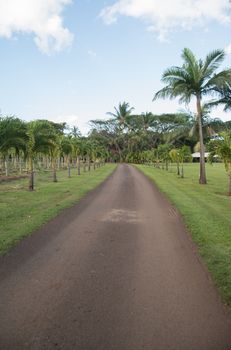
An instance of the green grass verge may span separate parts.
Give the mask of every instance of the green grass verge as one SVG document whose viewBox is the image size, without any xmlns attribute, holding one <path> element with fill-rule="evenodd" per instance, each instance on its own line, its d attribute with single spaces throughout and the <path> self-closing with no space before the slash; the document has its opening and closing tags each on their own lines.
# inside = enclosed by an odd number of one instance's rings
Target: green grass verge
<svg viewBox="0 0 231 350">
<path fill-rule="evenodd" d="M 112 173 L 115 168 L 115 164 L 108 164 L 94 171 L 83 173 L 80 176 L 76 175 L 77 170 L 73 169 L 71 178 L 67 178 L 67 171 L 61 171 L 57 173 L 58 179 L 58 183 L 53 183 L 51 174 L 46 172 L 40 173 L 35 176 L 35 186 L 36 190 L 33 192 L 28 192 L 28 179 L 24 179 L 13 181 L 0 183 L 0 253 L 1 255 L 5 253 L 13 246 L 24 237 L 26 237 L 43 224 L 58 215 L 62 209 L 72 206 L 74 204 L 88 192 L 97 186 Z"/>
<path fill-rule="evenodd" d="M 185 167 L 185 179 L 178 178 L 176 174 L 176 169 L 172 168 L 169 172 L 151 167 L 138 165 L 137 167 L 156 183 L 160 190 L 167 195 L 170 200 L 178 209 L 182 215 L 187 226 L 192 235 L 194 242 L 199 246 L 199 251 L 212 275 L 214 280 L 221 292 L 224 301 L 231 307 L 231 197 L 227 196 L 228 188 L 228 179 L 223 164 L 206 165 L 208 185 L 198 185 L 199 164 L 187 164 Z"/>
</svg>

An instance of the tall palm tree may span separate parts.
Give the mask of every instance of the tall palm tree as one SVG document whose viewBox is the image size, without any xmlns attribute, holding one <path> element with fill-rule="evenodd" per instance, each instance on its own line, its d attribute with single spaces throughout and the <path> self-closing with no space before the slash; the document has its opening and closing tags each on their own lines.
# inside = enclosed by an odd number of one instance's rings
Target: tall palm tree
<svg viewBox="0 0 231 350">
<path fill-rule="evenodd" d="M 223 50 L 217 50 L 213 51 L 206 56 L 204 61 L 200 59 L 198 61 L 190 49 L 185 48 L 182 53 L 182 57 L 184 62 L 182 66 L 173 66 L 165 70 L 162 76 L 162 82 L 166 84 L 166 86 L 155 94 L 154 99 L 161 98 L 172 98 L 180 97 L 179 102 L 189 103 L 194 96 L 196 100 L 197 116 L 199 133 L 200 151 L 200 171 L 199 184 L 206 184 L 205 162 L 204 151 L 204 147 L 202 125 L 202 101 L 203 97 L 216 93 L 216 89 L 222 87 L 226 82 L 231 83 L 231 69 L 228 69 L 216 72 L 224 58 L 225 54 Z"/>
<path fill-rule="evenodd" d="M 111 117 L 115 118 L 118 123 L 120 127 L 120 129 L 124 130 L 126 127 L 129 131 L 131 128 L 131 127 L 129 124 L 129 120 L 128 120 L 131 115 L 131 114 L 134 109 L 133 107 L 130 107 L 129 103 L 125 102 L 121 103 L 120 102 L 118 108 L 116 107 L 114 107 L 115 111 L 115 113 L 109 112 L 106 114 L 113 116 Z"/>
</svg>

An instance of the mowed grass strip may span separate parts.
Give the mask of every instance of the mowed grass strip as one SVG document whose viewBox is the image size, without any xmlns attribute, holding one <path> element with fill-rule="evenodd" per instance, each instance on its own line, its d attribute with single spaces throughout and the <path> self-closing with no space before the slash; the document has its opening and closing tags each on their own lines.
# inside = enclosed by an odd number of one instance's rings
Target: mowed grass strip
<svg viewBox="0 0 231 350">
<path fill-rule="evenodd" d="M 208 185 L 198 185 L 199 169 L 199 164 L 187 164 L 185 167 L 185 178 L 177 178 L 175 166 L 169 171 L 167 171 L 146 166 L 137 166 L 141 171 L 154 181 L 161 191 L 166 194 L 175 207 L 179 210 L 182 215 L 188 229 L 191 233 L 194 241 L 199 247 L 199 251 L 212 275 L 215 282 L 219 288 L 224 301 L 231 307 L 231 197 L 227 196 L 228 188 L 228 177 L 225 172 L 223 164 L 206 165 Z"/>
<path fill-rule="evenodd" d="M 24 237 L 26 237 L 43 224 L 58 215 L 62 209 L 69 207 L 73 205 L 88 192 L 96 187 L 112 173 L 116 166 L 115 164 L 106 164 L 106 165 L 94 171 L 84 172 L 79 176 L 77 174 L 77 169 L 72 169 L 71 178 L 68 178 L 67 171 L 61 171 L 57 172 L 58 180 L 57 184 L 52 182 L 52 174 L 49 172 L 41 172 L 35 175 L 35 186 L 36 190 L 33 192 L 28 192 L 28 179 L 24 179 L 13 181 L 0 183 L 0 255 L 4 254 L 13 246 Z"/>
</svg>

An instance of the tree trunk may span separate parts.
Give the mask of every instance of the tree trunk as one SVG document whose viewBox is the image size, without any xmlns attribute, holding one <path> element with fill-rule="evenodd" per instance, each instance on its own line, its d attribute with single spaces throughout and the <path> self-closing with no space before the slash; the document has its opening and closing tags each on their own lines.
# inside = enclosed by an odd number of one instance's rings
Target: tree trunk
<svg viewBox="0 0 231 350">
<path fill-rule="evenodd" d="M 34 160 L 30 159 L 29 164 L 29 169 L 30 173 L 29 178 L 29 191 L 34 191 L 34 172 L 33 161 Z"/>
<path fill-rule="evenodd" d="M 182 161 L 181 172 L 181 178 L 184 178 L 184 168 L 183 163 Z"/>
<path fill-rule="evenodd" d="M 229 175 L 229 191 L 228 195 L 231 196 L 231 172 Z"/>
<path fill-rule="evenodd" d="M 180 170 L 179 161 L 177 161 L 177 175 L 180 176 Z"/>
<path fill-rule="evenodd" d="M 68 160 L 68 178 L 71 178 L 71 171 L 70 164 L 70 160 Z"/>
<path fill-rule="evenodd" d="M 33 169 L 30 173 L 29 180 L 29 191 L 34 191 L 34 173 Z"/>
<path fill-rule="evenodd" d="M 199 134 L 200 152 L 200 172 L 199 183 L 201 184 L 205 184 L 207 183 L 206 179 L 205 164 L 205 157 L 204 152 L 205 154 L 204 147 L 203 137 L 202 122 L 202 114 L 201 101 L 201 97 L 199 96 L 197 96 L 197 114 L 199 130 Z"/>
<path fill-rule="evenodd" d="M 78 172 L 78 174 L 79 176 L 81 172 L 80 163 L 80 158 L 78 155 L 77 160 L 77 164 L 78 170 L 77 168 Z"/>
<path fill-rule="evenodd" d="M 57 182 L 57 178 L 56 167 L 56 159 L 54 159 L 53 162 L 53 182 Z"/>
<path fill-rule="evenodd" d="M 8 178 L 9 174 L 9 166 L 8 157 L 6 157 L 5 164 L 5 174 Z"/>
<path fill-rule="evenodd" d="M 88 170 L 90 173 L 91 167 L 90 156 L 88 156 Z"/>
</svg>

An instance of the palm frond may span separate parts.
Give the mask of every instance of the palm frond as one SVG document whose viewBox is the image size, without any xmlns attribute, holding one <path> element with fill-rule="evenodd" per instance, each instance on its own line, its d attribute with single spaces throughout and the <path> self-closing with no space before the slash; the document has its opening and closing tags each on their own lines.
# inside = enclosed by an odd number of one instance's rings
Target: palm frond
<svg viewBox="0 0 231 350">
<path fill-rule="evenodd" d="M 203 74 L 206 75 L 211 75 L 220 65 L 223 61 L 225 57 L 225 53 L 224 50 L 215 50 L 211 52 L 206 56 L 203 67 Z"/>
<path fill-rule="evenodd" d="M 169 99 L 176 97 L 173 94 L 173 90 L 171 86 L 167 86 L 157 92 L 155 94 L 153 98 L 153 101 L 157 100 L 159 98 L 164 98 L 162 99 L 171 98 Z"/>
<path fill-rule="evenodd" d="M 188 48 L 184 48 L 182 53 L 182 57 L 184 61 L 187 66 L 195 67 L 197 65 L 197 61 L 195 56 L 192 51 Z"/>
<path fill-rule="evenodd" d="M 178 80 L 182 81 L 186 81 L 188 77 L 187 72 L 181 67 L 174 66 L 165 70 L 162 76 L 162 77 L 161 81 L 168 84 Z"/>
<path fill-rule="evenodd" d="M 213 75 L 205 84 L 202 88 L 202 93 L 208 93 L 206 92 L 210 89 L 214 89 L 212 90 L 216 91 L 216 89 L 224 89 L 227 83 L 230 84 L 231 84 L 231 69 L 225 69 L 218 73 Z"/>
</svg>

